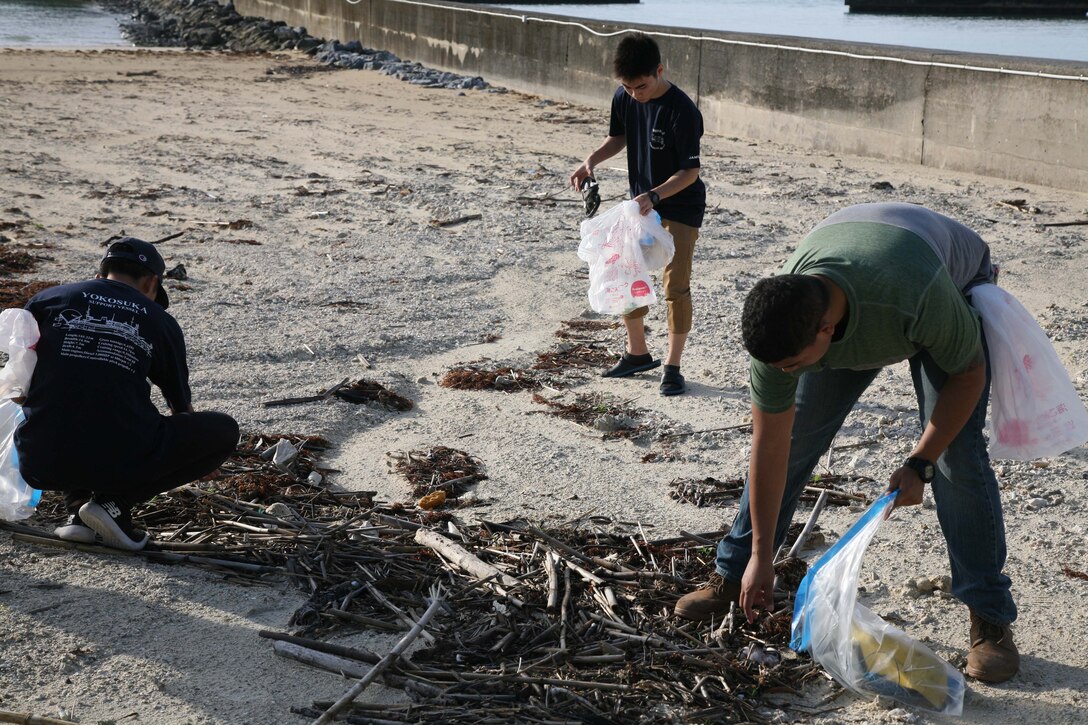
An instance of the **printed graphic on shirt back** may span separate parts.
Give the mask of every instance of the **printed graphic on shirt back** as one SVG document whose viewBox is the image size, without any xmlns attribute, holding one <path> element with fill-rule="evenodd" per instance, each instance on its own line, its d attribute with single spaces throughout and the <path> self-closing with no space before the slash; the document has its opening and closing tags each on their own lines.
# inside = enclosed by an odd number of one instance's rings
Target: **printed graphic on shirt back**
<svg viewBox="0 0 1088 725">
<path fill-rule="evenodd" d="M 67 309 L 56 317 L 52 326 L 66 331 L 61 347 L 60 356 L 109 363 L 135 373 L 140 362 L 136 349 L 142 350 L 149 358 L 154 347 L 140 335 L 139 324 L 121 321 L 105 316 L 97 317 L 89 312 Z"/>
</svg>

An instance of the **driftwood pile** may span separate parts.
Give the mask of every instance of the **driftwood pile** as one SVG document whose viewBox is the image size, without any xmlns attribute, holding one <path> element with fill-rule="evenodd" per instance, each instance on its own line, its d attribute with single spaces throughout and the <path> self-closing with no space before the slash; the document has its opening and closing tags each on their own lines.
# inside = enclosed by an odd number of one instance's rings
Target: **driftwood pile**
<svg viewBox="0 0 1088 725">
<path fill-rule="evenodd" d="M 376 505 L 370 492 L 334 493 L 317 481 L 322 440 L 304 436 L 249 436 L 224 468 L 225 477 L 158 496 L 134 512 L 136 521 L 150 531 L 155 544 L 133 555 L 167 563 L 189 563 L 253 581 L 290 579 L 309 595 L 287 624 L 291 632 L 265 632 L 277 654 L 359 679 L 340 701 L 298 704 L 296 713 L 328 723 L 334 715 L 353 723 L 459 722 L 486 723 L 533 722 L 688 723 L 762 720 L 770 711 L 760 702 L 762 694 L 795 692 L 820 669 L 788 650 L 791 592 L 805 565 L 791 558 L 779 564 L 785 588 L 774 612 L 764 612 L 750 625 L 738 612 L 703 625 L 677 620 L 671 612 L 677 598 L 700 584 L 712 570 L 717 532 L 651 540 L 640 523 L 590 519 L 591 528 L 543 530 L 525 521 L 461 524 L 447 514 Z M 344 629 L 404 634 L 398 650 L 383 654 L 344 647 L 326 640 Z M 353 702 L 371 681 L 404 691 L 402 704 L 378 705 Z M 26 526 L 7 525 L 18 541 L 98 551 L 120 552 L 56 540 Z M 37 514 L 48 526 L 64 518 L 58 495 L 50 495 Z"/>
</svg>

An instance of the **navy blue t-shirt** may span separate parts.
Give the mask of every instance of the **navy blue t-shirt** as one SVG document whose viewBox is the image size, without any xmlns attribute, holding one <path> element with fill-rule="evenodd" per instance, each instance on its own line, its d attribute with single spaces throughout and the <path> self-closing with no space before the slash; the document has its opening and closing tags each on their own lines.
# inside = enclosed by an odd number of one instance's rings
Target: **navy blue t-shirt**
<svg viewBox="0 0 1088 725">
<path fill-rule="evenodd" d="M 163 308 L 129 285 L 112 280 L 98 279 L 49 288 L 34 296 L 26 305 L 39 325 L 38 357 L 23 409 L 26 419 L 14 437 L 24 480 L 42 490 L 67 490 L 123 482 L 143 463 L 161 456 L 170 444 L 162 416 L 151 400 L 149 381 L 159 387 L 173 411 L 187 412 L 191 402 L 184 339 L 179 325 Z"/>
<path fill-rule="evenodd" d="M 624 136 L 626 140 L 630 193 L 633 198 L 663 183 L 679 170 L 700 168 L 700 140 L 703 133 L 703 120 L 700 112 L 690 98 L 674 84 L 661 97 L 641 103 L 632 98 L 622 87 L 618 88 L 612 100 L 609 136 Z M 663 218 L 695 227 L 701 226 L 705 208 L 706 189 L 701 177 L 677 194 L 662 200 L 655 208 Z"/>
</svg>

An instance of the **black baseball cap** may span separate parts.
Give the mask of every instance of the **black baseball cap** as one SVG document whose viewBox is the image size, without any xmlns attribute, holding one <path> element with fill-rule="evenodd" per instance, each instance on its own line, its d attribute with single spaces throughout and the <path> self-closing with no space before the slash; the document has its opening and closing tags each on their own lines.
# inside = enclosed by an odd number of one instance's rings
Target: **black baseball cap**
<svg viewBox="0 0 1088 725">
<path fill-rule="evenodd" d="M 155 300 L 163 309 L 167 308 L 169 304 L 168 296 L 162 284 L 162 280 L 165 273 L 165 262 L 154 245 L 150 243 L 134 237 L 123 237 L 111 243 L 103 260 L 119 259 L 133 262 L 147 269 L 158 277 L 158 288 Z"/>
</svg>

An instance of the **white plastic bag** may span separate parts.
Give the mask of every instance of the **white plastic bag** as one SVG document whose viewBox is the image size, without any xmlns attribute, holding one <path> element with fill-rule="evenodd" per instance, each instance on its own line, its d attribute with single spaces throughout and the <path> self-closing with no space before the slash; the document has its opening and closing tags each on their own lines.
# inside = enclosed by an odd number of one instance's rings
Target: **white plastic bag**
<svg viewBox="0 0 1088 725">
<path fill-rule="evenodd" d="M 858 572 L 867 546 L 892 507 L 897 492 L 891 492 L 878 499 L 854 526 L 822 557 L 812 566 L 799 587 L 793 616 L 791 649 L 808 652 L 842 685 L 858 693 L 882 695 L 911 706 L 950 715 L 961 715 L 965 684 L 962 674 L 927 648 L 856 602 Z"/>
<path fill-rule="evenodd" d="M 0 351 L 8 354 L 8 362 L 0 372 L 0 398 L 13 398 L 25 396 L 38 357 L 33 347 L 39 341 L 39 330 L 35 319 L 31 313 L 24 309 L 7 309 L 0 313 Z"/>
<path fill-rule="evenodd" d="M 0 372 L 0 519 L 12 521 L 26 518 L 32 514 L 42 493 L 30 487 L 23 479 L 19 471 L 18 454 L 14 444 L 14 432 L 24 418 L 21 406 L 11 399 L 24 396 L 29 387 L 37 357 L 33 347 L 39 340 L 39 329 L 31 313 L 22 309 L 7 309 L 0 313 L 0 351 L 8 354 L 8 362 Z"/>
<path fill-rule="evenodd" d="M 19 461 L 14 439 L 15 430 L 24 418 L 21 406 L 10 399 L 2 399 L 0 403 L 0 519 L 12 521 L 28 518 L 32 513 L 40 500 L 41 492 L 29 486 L 23 479 L 19 471 Z"/>
<path fill-rule="evenodd" d="M 657 301 L 649 271 L 665 267 L 672 259 L 675 249 L 672 236 L 661 224 L 659 215 L 655 212 L 644 216 L 639 213 L 638 203 L 632 200 L 622 203 L 594 218 L 583 221 L 581 225 L 581 241 L 578 251 L 578 256 L 589 264 L 590 284 L 588 295 L 591 308 L 597 312 L 607 314 L 623 314 Z"/>
<path fill-rule="evenodd" d="M 990 355 L 991 377 L 990 415 L 987 424 L 990 457 L 1002 459 L 1028 460 L 1059 455 L 1088 441 L 1088 414 L 1047 336 L 1032 316 L 1014 296 L 993 284 L 984 284 L 971 289 L 972 304 L 980 314 Z"/>
</svg>

